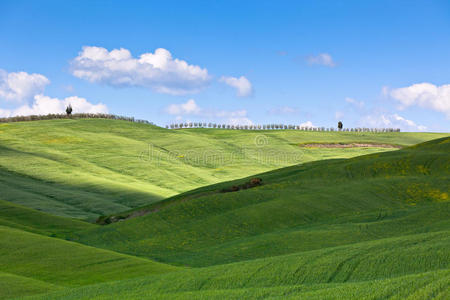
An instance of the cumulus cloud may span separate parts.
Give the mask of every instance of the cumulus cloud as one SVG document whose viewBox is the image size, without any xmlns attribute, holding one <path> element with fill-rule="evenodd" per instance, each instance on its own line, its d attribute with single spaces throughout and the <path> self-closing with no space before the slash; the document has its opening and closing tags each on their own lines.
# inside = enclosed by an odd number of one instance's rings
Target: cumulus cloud
<svg viewBox="0 0 450 300">
<path fill-rule="evenodd" d="M 129 50 L 121 48 L 108 51 L 107 49 L 100 47 L 85 46 L 76 58 L 72 59 L 71 68 L 72 74 L 77 77 L 91 82 L 100 83 L 116 87 L 127 87 L 131 86 L 149 88 L 157 92 L 162 93 L 176 95 L 180 95 L 199 92 L 203 88 L 209 84 L 210 77 L 206 68 L 202 68 L 196 65 L 192 65 L 183 60 L 173 58 L 171 53 L 168 50 L 161 48 L 156 49 L 154 53 L 143 53 L 138 58 L 134 58 L 131 54 Z"/>
<path fill-rule="evenodd" d="M 46 77 L 40 74 L 29 74 L 25 72 L 16 72 L 8 73 L 4 70 L 0 70 L 0 98 L 8 100 L 14 100 L 20 102 L 27 99 L 29 103 L 12 109 L 4 109 L 0 108 L 0 117 L 24 116 L 29 115 L 37 115 L 58 114 L 65 113 L 66 106 L 71 104 L 74 113 L 107 113 L 109 109 L 103 104 L 93 104 L 89 102 L 84 98 L 74 96 L 61 99 L 48 97 L 42 94 L 44 89 L 50 82 Z"/>
<path fill-rule="evenodd" d="M 201 110 L 196 103 L 194 99 L 189 99 L 186 103 L 176 104 L 172 104 L 167 107 L 167 112 L 172 115 L 190 115 L 188 114 L 196 115 L 200 114 Z"/>
<path fill-rule="evenodd" d="M 307 121 L 305 122 L 300 124 L 299 126 L 302 127 L 314 128 L 318 126 L 315 126 L 311 121 Z"/>
<path fill-rule="evenodd" d="M 242 97 L 247 97 L 252 95 L 253 93 L 253 88 L 251 83 L 250 82 L 246 77 L 242 76 L 238 78 L 234 77 L 232 77 L 222 76 L 219 81 L 224 83 L 236 89 L 237 93 L 237 96 Z"/>
<path fill-rule="evenodd" d="M 405 87 L 390 90 L 384 87 L 383 92 L 399 102 L 401 109 L 412 106 L 417 106 L 434 110 L 445 114 L 450 119 L 450 84 L 438 86 L 430 83 L 420 83 Z"/>
<path fill-rule="evenodd" d="M 309 65 L 321 65 L 329 67 L 335 67 L 336 65 L 331 55 L 327 53 L 321 53 L 317 55 L 312 55 L 307 57 L 306 60 Z"/>
<path fill-rule="evenodd" d="M 367 115 L 362 118 L 359 123 L 360 127 L 383 128 L 399 128 L 403 131 L 424 131 L 428 128 L 425 126 L 416 124 L 414 121 L 405 118 L 395 113 L 393 114 L 377 113 Z"/>
<path fill-rule="evenodd" d="M 171 115 L 174 115 L 176 120 L 179 121 L 183 120 L 183 117 L 192 117 L 214 119 L 218 122 L 223 122 L 227 124 L 234 125 L 250 125 L 254 123 L 247 117 L 247 111 L 245 110 L 227 111 L 229 110 L 210 110 L 202 108 L 198 106 L 194 99 L 188 99 L 185 103 L 175 104 L 171 104 L 166 108 L 166 112 Z"/>
<path fill-rule="evenodd" d="M 32 99 L 34 95 L 38 94 L 43 92 L 45 88 L 50 82 L 44 75 L 38 74 L 31 74 L 24 72 L 13 72 L 9 73 L 4 70 L 0 69 L 0 98 L 7 100 L 20 102 L 24 100 Z"/>
<path fill-rule="evenodd" d="M 73 113 L 108 113 L 107 106 L 101 103 L 97 104 L 93 104 L 89 102 L 84 98 L 73 96 L 62 99 L 54 98 L 42 95 L 35 95 L 33 103 L 30 105 L 23 105 L 15 109 L 9 110 L 4 110 L 0 109 L 0 117 L 6 117 L 19 116 L 36 115 L 59 114 L 64 114 L 66 107 L 70 104 L 73 109 Z"/>
</svg>

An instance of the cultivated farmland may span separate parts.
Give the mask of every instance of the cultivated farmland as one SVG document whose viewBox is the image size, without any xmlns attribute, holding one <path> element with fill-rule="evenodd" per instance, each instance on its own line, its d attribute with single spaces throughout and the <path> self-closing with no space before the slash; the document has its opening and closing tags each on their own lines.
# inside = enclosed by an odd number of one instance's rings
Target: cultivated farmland
<svg viewBox="0 0 450 300">
<path fill-rule="evenodd" d="M 450 137 L 446 134 L 422 133 L 316 132 L 292 130 L 273 131 L 210 129 L 200 128 L 169 130 L 147 124 L 98 119 L 64 119 L 0 124 L 0 299 L 53 299 L 250 299 L 261 298 L 284 299 L 447 299 L 450 292 Z M 363 145 L 358 147 L 340 146 L 352 144 Z"/>
</svg>

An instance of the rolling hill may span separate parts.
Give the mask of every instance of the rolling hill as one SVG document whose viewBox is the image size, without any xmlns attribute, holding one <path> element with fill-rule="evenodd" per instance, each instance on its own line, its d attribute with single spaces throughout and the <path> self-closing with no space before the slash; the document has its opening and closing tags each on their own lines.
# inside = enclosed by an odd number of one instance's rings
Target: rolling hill
<svg viewBox="0 0 450 300">
<path fill-rule="evenodd" d="M 331 158 L 346 158 L 369 153 L 394 150 L 393 148 L 368 147 L 358 148 L 323 148 L 298 146 L 310 143 L 352 143 L 391 144 L 405 146 L 444 136 L 446 134 L 426 133 L 364 133 L 342 132 L 308 132 L 291 130 L 259 131 L 204 129 L 169 130 L 154 126 L 117 120 L 91 119 L 66 119 L 0 124 L 0 179 L 1 199 L 57 215 L 92 220 L 99 216 L 119 212 L 138 207 L 202 186 L 247 176 L 287 166 L 310 161 Z"/>
<path fill-rule="evenodd" d="M 109 299 L 113 298 L 144 299 L 251 299 L 259 298 L 282 299 L 422 299 L 430 298 L 446 299 L 449 294 L 450 271 L 449 266 L 449 231 L 414 235 L 397 238 L 386 239 L 287 255 L 211 267 L 187 270 L 160 275 L 84 287 L 77 289 L 58 292 L 33 299 Z"/>
<path fill-rule="evenodd" d="M 160 274 L 176 270 L 175 267 L 140 258 L 133 257 L 62 240 L 7 227 L 0 225 L 0 263 L 1 269 L 0 276 L 2 280 L 0 294 L 0 299 L 5 299 L 15 296 L 19 296 L 59 289 L 66 287 L 74 287 L 88 284 L 141 276 L 151 274 Z"/>
<path fill-rule="evenodd" d="M 133 255 L 148 257 L 162 262 L 199 267 L 336 246 L 363 241 L 434 231 L 448 230 L 450 223 L 449 203 L 450 161 L 450 138 L 443 138 L 398 151 L 373 154 L 347 159 L 317 161 L 272 171 L 257 175 L 262 179 L 263 185 L 235 192 L 222 193 L 223 189 L 246 182 L 249 178 L 209 186 L 170 198 L 135 211 L 146 215 L 121 222 L 82 231 L 76 241 Z"/>
<path fill-rule="evenodd" d="M 280 131 L 240 131 L 205 129 L 167 130 L 147 125 L 110 120 L 53 120 L 0 125 L 0 299 L 112 299 L 261 299 L 447 299 L 450 293 L 450 139 L 447 134 L 322 132 Z M 314 147 L 314 144 L 353 143 L 401 145 L 403 149 L 375 147 L 343 148 Z M 190 158 L 206 150 L 233 158 L 224 162 Z M 99 225 L 80 220 L 93 220 L 101 214 L 107 215 L 112 224 Z M 265 155 L 283 159 L 266 160 Z"/>
</svg>

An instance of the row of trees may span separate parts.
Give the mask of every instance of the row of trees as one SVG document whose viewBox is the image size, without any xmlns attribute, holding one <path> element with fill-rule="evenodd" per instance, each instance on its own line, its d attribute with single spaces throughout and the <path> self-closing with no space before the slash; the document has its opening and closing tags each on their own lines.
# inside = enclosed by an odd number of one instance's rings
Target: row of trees
<svg viewBox="0 0 450 300">
<path fill-rule="evenodd" d="M 235 125 L 223 124 L 209 123 L 187 122 L 185 123 L 179 123 L 167 125 L 166 128 L 174 129 L 189 128 L 216 128 L 221 129 L 244 130 L 273 130 L 288 129 L 292 130 L 313 131 L 336 131 L 359 132 L 398 132 L 401 130 L 397 128 L 342 128 L 338 128 L 312 127 L 296 125 L 273 124 L 259 125 Z"/>
<path fill-rule="evenodd" d="M 280 130 L 285 129 L 307 131 L 334 131 L 357 132 L 400 132 L 400 128 L 343 128 L 342 123 L 338 123 L 338 128 L 312 127 L 297 125 L 271 124 L 261 125 L 235 125 L 211 123 L 193 122 L 179 123 L 167 125 L 166 128 L 174 129 L 189 128 L 212 128 L 238 130 Z M 98 114 L 82 113 L 72 114 L 70 105 L 66 110 L 66 114 L 31 115 L 29 116 L 19 116 L 4 118 L 0 118 L 0 123 L 41 120 L 60 119 L 96 118 L 122 120 L 131 122 L 155 125 L 155 124 L 146 120 L 136 119 L 133 117 L 128 117 L 110 114 Z"/>
<path fill-rule="evenodd" d="M 154 125 L 153 123 L 146 120 L 135 119 L 134 117 L 128 117 L 109 114 L 98 114 L 82 113 L 72 114 L 66 111 L 66 114 L 57 114 L 39 115 L 19 116 L 4 118 L 0 118 L 0 123 L 14 122 L 29 121 L 41 120 L 60 119 L 68 119 L 91 118 L 96 118 L 107 119 L 122 120 L 132 122 L 150 124 Z"/>
</svg>

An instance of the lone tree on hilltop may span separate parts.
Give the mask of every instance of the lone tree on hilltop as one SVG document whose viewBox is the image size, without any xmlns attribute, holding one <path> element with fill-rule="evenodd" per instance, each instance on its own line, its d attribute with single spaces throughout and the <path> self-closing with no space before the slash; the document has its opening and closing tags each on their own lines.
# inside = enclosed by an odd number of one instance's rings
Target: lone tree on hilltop
<svg viewBox="0 0 450 300">
<path fill-rule="evenodd" d="M 66 108 L 66 113 L 67 115 L 71 115 L 73 109 L 72 108 L 71 104 L 69 104 Z"/>
<path fill-rule="evenodd" d="M 338 123 L 338 129 L 341 130 L 343 129 L 343 124 L 340 120 Z"/>
</svg>

